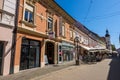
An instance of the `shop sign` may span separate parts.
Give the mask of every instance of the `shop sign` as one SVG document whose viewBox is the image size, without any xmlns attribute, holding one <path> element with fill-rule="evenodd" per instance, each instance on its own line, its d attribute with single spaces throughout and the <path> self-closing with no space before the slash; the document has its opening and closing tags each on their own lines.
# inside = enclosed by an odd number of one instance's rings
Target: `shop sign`
<svg viewBox="0 0 120 80">
<path fill-rule="evenodd" d="M 53 38 L 55 38 L 54 32 L 50 31 L 47 33 L 50 35 L 48 35 L 50 39 Z"/>
<path fill-rule="evenodd" d="M 58 53 L 62 55 L 62 52 L 60 52 Z"/>
</svg>

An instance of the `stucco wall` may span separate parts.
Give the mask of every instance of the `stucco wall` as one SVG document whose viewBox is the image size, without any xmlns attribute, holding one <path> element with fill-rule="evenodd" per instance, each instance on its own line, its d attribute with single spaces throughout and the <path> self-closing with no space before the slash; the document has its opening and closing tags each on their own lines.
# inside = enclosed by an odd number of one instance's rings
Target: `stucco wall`
<svg viewBox="0 0 120 80">
<path fill-rule="evenodd" d="M 5 50 L 3 54 L 4 59 L 3 60 L 3 66 L 2 64 L 3 68 L 3 75 L 8 75 L 9 74 L 10 64 L 11 53 L 12 39 L 12 29 L 5 28 L 0 26 L 0 33 L 1 33 L 0 37 L 0 41 L 7 41 L 7 44 L 5 46 Z"/>
</svg>

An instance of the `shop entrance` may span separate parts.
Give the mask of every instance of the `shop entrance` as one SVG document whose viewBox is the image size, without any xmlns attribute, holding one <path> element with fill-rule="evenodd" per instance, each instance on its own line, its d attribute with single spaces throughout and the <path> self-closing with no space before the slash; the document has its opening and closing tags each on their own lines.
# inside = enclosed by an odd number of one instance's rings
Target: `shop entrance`
<svg viewBox="0 0 120 80">
<path fill-rule="evenodd" d="M 54 44 L 50 42 L 46 42 L 46 44 L 45 55 L 47 56 L 48 64 L 54 64 Z"/>
<path fill-rule="evenodd" d="M 40 66 L 40 48 L 41 50 L 40 46 L 40 42 L 34 40 L 26 39 L 28 38 L 24 38 L 22 39 L 21 52 L 20 66 L 20 70 L 28 69 L 38 67 Z"/>
<path fill-rule="evenodd" d="M 4 45 L 3 47 L 4 43 L 0 41 L 0 74 L 2 74 L 1 69 L 2 71 L 2 63 L 3 53 L 3 49 Z"/>
</svg>

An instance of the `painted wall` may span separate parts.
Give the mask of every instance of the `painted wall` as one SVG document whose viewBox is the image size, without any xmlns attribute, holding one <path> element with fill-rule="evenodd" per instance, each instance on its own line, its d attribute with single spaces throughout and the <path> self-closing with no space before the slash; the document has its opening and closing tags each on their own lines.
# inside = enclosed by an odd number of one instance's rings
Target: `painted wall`
<svg viewBox="0 0 120 80">
<path fill-rule="evenodd" d="M 12 33 L 14 26 L 14 19 L 16 4 L 16 0 L 2 0 L 4 4 L 1 3 L 0 5 L 4 5 L 3 6 L 1 9 L 5 12 L 2 12 L 2 20 L 0 20 L 0 33 L 1 33 L 0 37 L 0 41 L 6 41 L 7 42 L 4 47 L 5 51 L 4 49 L 3 57 L 2 72 L 3 75 L 8 75 L 10 70 L 10 66 L 11 54 L 12 41 L 13 31 Z"/>
<path fill-rule="evenodd" d="M 9 74 L 10 66 L 11 50 L 12 40 L 12 29 L 3 28 L 3 26 L 1 27 L 0 25 L 0 30 L 1 34 L 0 37 L 0 41 L 7 41 L 7 44 L 5 44 L 5 50 L 3 54 L 3 59 L 2 63 L 3 61 L 2 68 L 3 66 L 2 71 L 3 71 L 2 74 L 4 75 L 8 75 Z"/>
</svg>

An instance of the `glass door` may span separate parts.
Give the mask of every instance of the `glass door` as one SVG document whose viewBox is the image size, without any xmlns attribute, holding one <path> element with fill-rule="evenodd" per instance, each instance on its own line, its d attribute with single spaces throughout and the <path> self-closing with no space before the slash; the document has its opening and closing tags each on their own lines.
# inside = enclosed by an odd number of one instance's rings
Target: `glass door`
<svg viewBox="0 0 120 80">
<path fill-rule="evenodd" d="M 21 55 L 20 66 L 20 70 L 28 69 L 38 67 L 40 66 L 40 46 L 39 48 L 40 44 L 38 41 L 36 41 L 28 39 L 27 40 L 26 38 L 22 40 L 22 44 L 21 47 L 22 45 L 21 50 Z"/>
<path fill-rule="evenodd" d="M 21 55 L 20 66 L 20 70 L 28 69 L 29 65 L 28 67 L 29 59 L 29 52 L 28 54 L 29 50 L 29 47 L 27 46 L 22 46 L 21 51 Z"/>
<path fill-rule="evenodd" d="M 36 67 L 36 48 L 35 48 L 31 46 L 30 45 L 29 57 L 29 68 L 33 68 Z"/>
</svg>

